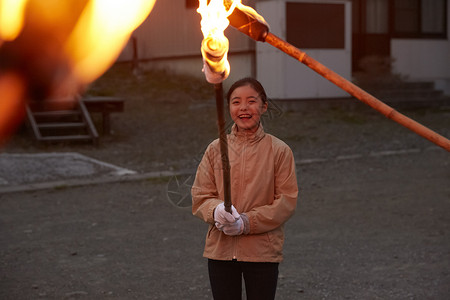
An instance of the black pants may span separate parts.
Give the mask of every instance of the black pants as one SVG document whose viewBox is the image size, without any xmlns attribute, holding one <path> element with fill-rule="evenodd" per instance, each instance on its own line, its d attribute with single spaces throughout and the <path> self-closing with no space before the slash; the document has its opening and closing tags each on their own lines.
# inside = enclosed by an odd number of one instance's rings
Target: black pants
<svg viewBox="0 0 450 300">
<path fill-rule="evenodd" d="M 215 300 L 238 300 L 242 299 L 242 277 L 244 278 L 246 294 L 248 300 L 271 300 L 275 299 L 278 275 L 278 263 L 261 263 L 230 261 L 221 261 L 208 259 L 208 265 L 209 275 L 212 292 Z"/>
</svg>

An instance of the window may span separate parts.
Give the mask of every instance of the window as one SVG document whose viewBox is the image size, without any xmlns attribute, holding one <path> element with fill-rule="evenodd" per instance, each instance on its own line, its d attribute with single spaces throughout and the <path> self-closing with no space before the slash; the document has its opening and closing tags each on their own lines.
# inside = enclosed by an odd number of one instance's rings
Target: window
<svg viewBox="0 0 450 300">
<path fill-rule="evenodd" d="M 372 34 L 387 34 L 389 30 L 389 26 L 388 15 L 389 4 L 388 0 L 366 0 L 366 32 Z"/>
<path fill-rule="evenodd" d="M 445 23 L 445 16 L 446 8 L 445 10 L 446 2 L 444 1 L 440 1 L 430 0 L 426 1 L 422 0 L 422 8 L 421 17 L 422 21 L 421 25 L 421 29 L 423 33 L 440 33 L 444 31 Z"/>
<path fill-rule="evenodd" d="M 393 29 L 395 37 L 406 38 L 446 38 L 447 32 L 446 28 L 447 24 L 446 14 L 447 8 L 447 0 L 394 0 L 394 20 Z"/>
<path fill-rule="evenodd" d="M 286 2 L 286 38 L 288 42 L 297 47 L 302 48 L 328 48 L 341 49 L 345 48 L 345 8 L 344 4 L 330 4 L 306 3 Z"/>
</svg>

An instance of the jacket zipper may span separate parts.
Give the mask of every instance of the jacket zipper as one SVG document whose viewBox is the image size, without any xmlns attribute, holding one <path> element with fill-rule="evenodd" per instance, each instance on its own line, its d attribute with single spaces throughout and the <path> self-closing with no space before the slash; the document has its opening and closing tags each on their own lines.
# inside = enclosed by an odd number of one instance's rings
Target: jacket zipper
<svg viewBox="0 0 450 300">
<path fill-rule="evenodd" d="M 235 260 L 237 260 L 237 248 L 238 236 L 234 236 L 233 239 L 233 255 L 232 259 Z"/>
<path fill-rule="evenodd" d="M 244 178 L 245 168 L 245 157 L 247 145 L 247 140 L 245 140 L 244 143 L 242 150 L 241 159 L 241 165 L 240 176 L 242 180 L 239 186 L 239 193 L 236 194 L 238 195 L 242 194 L 243 187 L 245 186 L 244 182 L 245 176 Z M 237 247 L 239 236 L 235 236 L 233 239 L 233 260 L 237 260 Z"/>
</svg>

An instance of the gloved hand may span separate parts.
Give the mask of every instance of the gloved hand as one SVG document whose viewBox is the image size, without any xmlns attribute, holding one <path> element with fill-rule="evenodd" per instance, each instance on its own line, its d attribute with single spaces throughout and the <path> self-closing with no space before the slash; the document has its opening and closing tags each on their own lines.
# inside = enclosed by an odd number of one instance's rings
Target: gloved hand
<svg viewBox="0 0 450 300">
<path fill-rule="evenodd" d="M 222 226 L 230 223 L 234 223 L 240 216 L 239 214 L 233 205 L 231 206 L 232 212 L 232 214 L 228 213 L 230 212 L 225 211 L 225 207 L 223 202 L 216 206 L 214 213 L 214 220 L 216 224 L 216 227 L 220 230 L 219 226 Z"/>
<path fill-rule="evenodd" d="M 227 235 L 233 236 L 237 235 L 241 235 L 243 233 L 244 229 L 244 223 L 241 217 L 239 217 L 234 223 L 223 225 L 223 228 L 218 230 L 224 231 L 223 232 Z"/>
</svg>

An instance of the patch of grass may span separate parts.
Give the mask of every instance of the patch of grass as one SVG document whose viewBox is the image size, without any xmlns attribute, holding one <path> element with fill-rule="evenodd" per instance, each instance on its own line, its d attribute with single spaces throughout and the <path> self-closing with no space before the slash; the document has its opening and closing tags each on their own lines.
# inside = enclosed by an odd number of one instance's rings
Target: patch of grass
<svg viewBox="0 0 450 300">
<path fill-rule="evenodd" d="M 151 177 L 146 179 L 146 181 L 151 183 L 154 184 L 163 184 L 168 183 L 173 176 L 161 176 L 159 177 Z"/>
<path fill-rule="evenodd" d="M 60 185 L 56 186 L 55 185 L 54 190 L 63 190 L 68 188 L 69 186 L 65 184 Z"/>
<path fill-rule="evenodd" d="M 368 122 L 367 121 L 367 120 L 363 114 L 352 112 L 354 111 L 348 110 L 344 110 L 339 108 L 335 108 L 331 110 L 332 116 L 333 118 L 344 122 L 345 123 L 349 124 L 362 125 Z"/>
<path fill-rule="evenodd" d="M 341 120 L 347 123 L 351 124 L 362 125 L 366 123 L 366 120 L 360 116 L 356 115 L 345 115 L 341 117 Z"/>
</svg>

